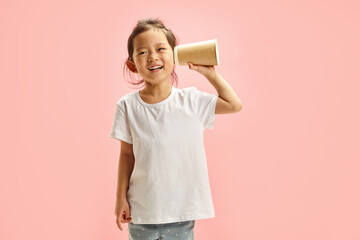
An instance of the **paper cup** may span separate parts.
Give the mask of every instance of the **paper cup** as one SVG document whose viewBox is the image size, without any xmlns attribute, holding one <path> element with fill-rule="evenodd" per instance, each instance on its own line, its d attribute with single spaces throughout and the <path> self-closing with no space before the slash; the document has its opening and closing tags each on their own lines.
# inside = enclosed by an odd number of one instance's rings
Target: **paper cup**
<svg viewBox="0 0 360 240">
<path fill-rule="evenodd" d="M 202 65 L 206 66 L 215 65 L 219 65 L 219 56 L 218 52 L 217 39 L 213 39 L 215 40 L 211 40 L 193 43 L 187 44 L 179 45 L 174 48 L 174 58 L 175 64 L 181 66 L 188 65 L 188 61 L 196 65 Z"/>
</svg>

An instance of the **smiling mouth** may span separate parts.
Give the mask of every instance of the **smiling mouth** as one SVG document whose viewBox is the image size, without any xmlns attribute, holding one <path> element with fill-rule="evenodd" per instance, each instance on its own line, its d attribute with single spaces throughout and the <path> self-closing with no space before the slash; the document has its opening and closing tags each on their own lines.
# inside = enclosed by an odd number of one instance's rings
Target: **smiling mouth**
<svg viewBox="0 0 360 240">
<path fill-rule="evenodd" d="M 148 70 L 153 71 L 159 70 L 163 68 L 163 66 L 158 66 L 154 67 L 148 68 Z"/>
</svg>

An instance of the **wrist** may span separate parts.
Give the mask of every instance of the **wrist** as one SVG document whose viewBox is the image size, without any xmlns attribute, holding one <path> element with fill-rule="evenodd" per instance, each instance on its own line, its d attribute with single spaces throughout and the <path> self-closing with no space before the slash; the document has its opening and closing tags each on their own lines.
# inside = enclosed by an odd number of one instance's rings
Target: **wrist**
<svg viewBox="0 0 360 240">
<path fill-rule="evenodd" d="M 125 192 L 120 192 L 122 193 L 117 193 L 116 195 L 116 199 L 120 200 L 127 199 L 127 193 Z"/>
</svg>

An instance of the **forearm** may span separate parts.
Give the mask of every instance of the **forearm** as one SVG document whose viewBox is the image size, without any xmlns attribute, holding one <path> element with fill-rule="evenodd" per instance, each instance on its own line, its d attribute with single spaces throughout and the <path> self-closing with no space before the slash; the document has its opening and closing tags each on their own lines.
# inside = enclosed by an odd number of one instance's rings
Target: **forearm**
<svg viewBox="0 0 360 240">
<path fill-rule="evenodd" d="M 216 90 L 220 98 L 234 106 L 241 108 L 242 107 L 242 103 L 233 89 L 217 72 L 205 76 L 208 80 L 213 86 Z"/>
<path fill-rule="evenodd" d="M 134 155 L 120 154 L 119 160 L 118 171 L 118 178 L 116 195 L 117 199 L 127 198 L 126 197 L 126 196 L 129 184 L 129 180 L 133 170 L 135 161 L 135 160 L 133 156 Z"/>
</svg>

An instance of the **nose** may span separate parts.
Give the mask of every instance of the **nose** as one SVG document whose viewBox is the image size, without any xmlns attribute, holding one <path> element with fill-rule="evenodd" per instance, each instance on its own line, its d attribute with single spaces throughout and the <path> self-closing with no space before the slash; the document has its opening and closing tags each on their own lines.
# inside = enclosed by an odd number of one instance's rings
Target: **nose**
<svg viewBox="0 0 360 240">
<path fill-rule="evenodd" d="M 150 52 L 148 56 L 148 60 L 149 62 L 158 60 L 158 56 L 156 52 Z"/>
</svg>

